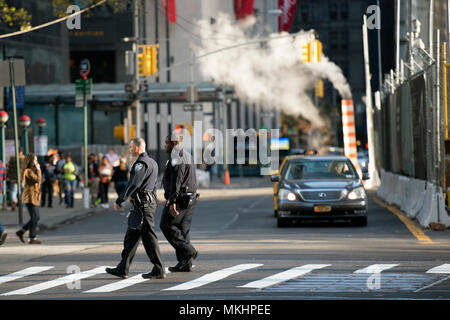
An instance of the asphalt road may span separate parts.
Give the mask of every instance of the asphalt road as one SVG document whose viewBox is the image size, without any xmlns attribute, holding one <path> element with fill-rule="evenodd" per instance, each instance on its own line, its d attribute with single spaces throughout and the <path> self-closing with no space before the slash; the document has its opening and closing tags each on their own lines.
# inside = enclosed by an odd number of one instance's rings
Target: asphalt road
<svg viewBox="0 0 450 320">
<path fill-rule="evenodd" d="M 126 224 L 126 217 L 116 212 L 102 213 L 39 235 L 44 244 L 32 246 L 23 244 L 12 237 L 0 249 L 0 300 L 59 299 L 162 299 L 166 300 L 229 299 L 237 300 L 366 299 L 450 299 L 450 237 L 448 231 L 424 231 L 434 243 L 425 244 L 420 242 L 393 213 L 373 201 L 374 193 L 370 192 L 368 227 L 356 227 L 346 223 L 295 224 L 287 228 L 276 228 L 270 188 L 265 194 L 246 196 L 243 188 L 241 197 L 200 200 L 194 216 L 190 239 L 200 253 L 191 273 L 170 273 L 164 280 L 144 280 L 139 275 L 150 271 L 152 267 L 141 244 L 131 268 L 129 279 L 123 280 L 104 273 L 104 266 L 115 266 L 119 261 Z M 167 267 L 176 264 L 174 251 L 160 231 L 159 224 L 162 207 L 158 206 L 156 223 L 162 256 Z"/>
</svg>

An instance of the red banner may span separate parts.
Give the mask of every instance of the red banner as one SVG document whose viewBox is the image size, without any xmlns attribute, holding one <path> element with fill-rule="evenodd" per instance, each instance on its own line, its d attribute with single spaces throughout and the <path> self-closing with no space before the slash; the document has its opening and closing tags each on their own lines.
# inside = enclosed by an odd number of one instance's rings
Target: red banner
<svg viewBox="0 0 450 320">
<path fill-rule="evenodd" d="M 236 19 L 237 20 L 243 19 L 244 18 L 250 15 L 253 15 L 254 11 L 254 0 L 234 0 L 234 8 Z"/>
<path fill-rule="evenodd" d="M 169 22 L 173 23 L 177 21 L 176 11 L 176 7 L 175 0 L 164 0 L 163 2 L 164 14 L 167 15 L 168 15 Z"/>
<path fill-rule="evenodd" d="M 279 32 L 284 31 L 289 32 L 293 20 L 297 5 L 298 1 L 299 0 L 278 0 L 278 6 L 282 13 L 279 17 Z"/>
</svg>

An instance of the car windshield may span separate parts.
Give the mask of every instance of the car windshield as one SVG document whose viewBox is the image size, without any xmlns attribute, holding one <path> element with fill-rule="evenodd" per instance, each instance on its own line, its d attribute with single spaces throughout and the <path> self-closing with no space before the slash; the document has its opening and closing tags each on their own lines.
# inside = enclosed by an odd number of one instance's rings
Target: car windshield
<svg viewBox="0 0 450 320">
<path fill-rule="evenodd" d="M 304 160 L 299 161 L 294 161 L 290 162 L 285 172 L 285 180 L 310 179 L 357 179 L 357 174 L 353 168 L 347 160 L 316 160 L 312 161 Z"/>
</svg>

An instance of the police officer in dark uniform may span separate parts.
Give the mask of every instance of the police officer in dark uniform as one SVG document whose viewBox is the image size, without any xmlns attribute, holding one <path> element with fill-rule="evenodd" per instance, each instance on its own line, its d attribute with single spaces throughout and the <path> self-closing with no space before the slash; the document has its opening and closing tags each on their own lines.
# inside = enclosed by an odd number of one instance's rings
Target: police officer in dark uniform
<svg viewBox="0 0 450 320">
<path fill-rule="evenodd" d="M 174 132 L 171 138 L 167 137 L 165 143 L 165 149 L 170 155 L 163 178 L 164 195 L 166 202 L 161 218 L 160 228 L 169 243 L 175 248 L 178 264 L 173 267 L 169 267 L 169 271 L 174 272 L 187 272 L 191 271 L 192 265 L 192 261 L 198 257 L 198 251 L 191 245 L 189 234 L 193 214 L 198 196 L 196 192 L 197 187 L 195 167 L 192 156 L 187 152 L 181 148 L 182 136 Z"/>
<path fill-rule="evenodd" d="M 145 151 L 145 141 L 141 138 L 131 139 L 129 146 L 130 153 L 134 156 L 138 157 L 132 167 L 127 189 L 119 196 L 114 205 L 115 210 L 123 210 L 121 204 L 129 198 L 134 208 L 130 212 L 128 220 L 128 228 L 124 240 L 124 248 L 121 255 L 122 259 L 116 268 L 106 268 L 106 273 L 123 278 L 127 278 L 130 266 L 135 254 L 141 238 L 146 252 L 150 260 L 154 265 L 151 272 L 142 275 L 143 278 L 150 279 L 161 279 L 165 278 L 165 269 L 161 257 L 157 238 L 154 226 L 154 216 L 156 209 L 156 185 L 158 173 L 158 168 L 157 164 Z"/>
</svg>

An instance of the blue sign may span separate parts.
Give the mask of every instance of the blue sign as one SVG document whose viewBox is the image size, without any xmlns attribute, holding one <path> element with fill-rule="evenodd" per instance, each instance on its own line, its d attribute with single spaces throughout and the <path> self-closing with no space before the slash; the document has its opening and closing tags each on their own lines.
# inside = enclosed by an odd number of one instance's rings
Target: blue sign
<svg viewBox="0 0 450 320">
<path fill-rule="evenodd" d="M 80 64 L 79 68 L 80 70 L 80 74 L 83 76 L 87 76 L 90 72 L 90 63 L 88 59 L 83 59 Z"/>
<path fill-rule="evenodd" d="M 16 88 L 15 86 L 16 98 L 16 108 L 21 109 L 23 109 L 25 106 L 25 86 L 17 86 Z M 9 91 L 8 108 L 12 108 L 13 107 L 12 96 L 12 89 L 10 86 Z"/>
</svg>

